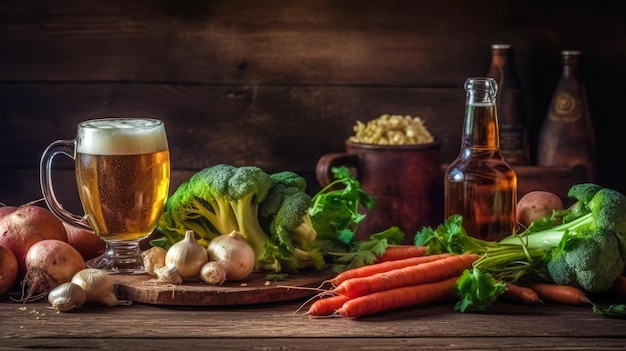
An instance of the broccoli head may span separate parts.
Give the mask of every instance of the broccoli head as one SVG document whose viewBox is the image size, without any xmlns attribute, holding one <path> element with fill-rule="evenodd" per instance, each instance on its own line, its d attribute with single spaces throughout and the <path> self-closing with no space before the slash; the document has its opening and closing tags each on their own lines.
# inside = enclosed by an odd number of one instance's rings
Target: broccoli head
<svg viewBox="0 0 626 351">
<path fill-rule="evenodd" d="M 570 210 L 564 210 L 563 223 L 556 226 L 527 234 L 524 233 L 501 240 L 500 243 L 513 243 L 516 239 L 524 242 L 527 248 L 532 249 L 538 248 L 545 249 L 549 254 L 548 263 L 548 270 L 553 280 L 558 283 L 570 282 L 592 292 L 606 291 L 621 273 L 626 261 L 626 196 L 617 191 L 590 183 L 585 183 L 572 186 L 569 194 L 578 198 L 578 206 Z M 572 216 L 568 211 L 576 212 Z"/>
<path fill-rule="evenodd" d="M 576 232 L 566 233 L 559 245 L 551 254 L 547 266 L 549 273 L 555 283 L 560 284 L 576 286 L 593 293 L 608 291 L 617 277 L 621 274 L 625 267 L 616 236 L 611 232 L 605 229 L 595 230 L 586 229 Z"/>
<path fill-rule="evenodd" d="M 291 270 L 313 266 L 318 269 L 324 268 L 325 264 L 323 257 L 315 247 L 316 231 L 313 227 L 308 210 L 311 205 L 311 196 L 306 193 L 306 180 L 294 172 L 288 171 L 282 171 L 271 175 L 272 185 L 264 202 L 260 204 L 260 221 L 264 223 L 273 240 L 289 252 L 294 254 L 294 259 L 291 263 Z"/>
<path fill-rule="evenodd" d="M 257 270 L 270 270 L 274 272 L 293 271 L 299 268 L 312 266 L 321 269 L 325 264 L 322 256 L 312 245 L 316 235 L 307 212 L 312 199 L 304 191 L 307 182 L 303 178 L 292 172 L 281 172 L 271 176 L 258 167 L 252 166 L 237 167 L 223 163 L 204 169 L 198 172 L 180 186 L 168 199 L 158 224 L 157 229 L 166 236 L 152 241 L 153 245 L 167 248 L 184 237 L 186 230 L 193 230 L 199 238 L 199 242 L 206 245 L 215 237 L 236 231 L 240 233 L 254 250 L 257 262 Z"/>
<path fill-rule="evenodd" d="M 251 166 L 243 167 L 236 167 L 224 164 L 220 164 L 204 169 L 196 173 L 187 181 L 180 185 L 173 195 L 168 198 L 157 228 L 164 233 L 174 237 L 172 244 L 180 238 L 177 234 L 183 234 L 188 229 L 193 230 L 202 240 L 209 241 L 218 235 L 225 235 L 235 230 L 246 236 L 248 232 L 257 230 L 258 221 L 251 221 L 246 217 L 251 213 L 254 218 L 258 207 L 258 202 L 266 196 L 271 184 L 270 176 L 259 168 Z"/>
</svg>

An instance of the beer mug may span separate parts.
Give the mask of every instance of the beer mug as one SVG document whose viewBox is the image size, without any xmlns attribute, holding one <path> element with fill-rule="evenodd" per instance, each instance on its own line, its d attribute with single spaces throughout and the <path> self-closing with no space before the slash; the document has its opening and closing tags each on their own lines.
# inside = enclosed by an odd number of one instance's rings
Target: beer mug
<svg viewBox="0 0 626 351">
<path fill-rule="evenodd" d="M 104 254 L 86 262 L 88 267 L 101 269 L 111 273 L 128 273 L 137 274 L 145 272 L 139 242 L 150 235 L 156 226 L 165 204 L 169 189 L 170 173 L 170 157 L 164 124 L 161 120 L 146 118 L 105 118 L 84 121 L 78 124 L 75 140 L 58 140 L 49 145 L 42 155 L 40 167 L 40 179 L 43 196 L 50 210 L 60 219 L 70 225 L 93 232 L 107 244 Z M 52 160 L 58 154 L 65 154 L 74 160 L 76 181 L 80 199 L 85 215 L 78 216 L 64 209 L 55 196 L 52 184 Z"/>
</svg>

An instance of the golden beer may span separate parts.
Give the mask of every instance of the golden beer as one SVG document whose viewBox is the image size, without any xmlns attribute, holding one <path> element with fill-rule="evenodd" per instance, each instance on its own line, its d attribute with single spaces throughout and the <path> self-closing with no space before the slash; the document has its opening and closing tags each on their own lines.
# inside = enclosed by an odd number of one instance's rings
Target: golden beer
<svg viewBox="0 0 626 351">
<path fill-rule="evenodd" d="M 107 242 L 134 241 L 147 237 L 154 229 L 163 209 L 168 194 L 170 173 L 170 161 L 166 137 L 162 122 L 155 120 L 135 120 L 105 119 L 88 121 L 81 124 L 77 138 L 75 163 L 78 192 L 89 223 L 97 235 Z"/>
</svg>

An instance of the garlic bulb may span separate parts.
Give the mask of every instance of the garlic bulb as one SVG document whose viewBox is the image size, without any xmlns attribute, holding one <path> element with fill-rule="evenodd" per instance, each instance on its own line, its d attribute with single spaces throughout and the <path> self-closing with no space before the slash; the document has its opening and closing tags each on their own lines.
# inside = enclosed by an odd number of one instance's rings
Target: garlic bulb
<svg viewBox="0 0 626 351">
<path fill-rule="evenodd" d="M 78 285 L 70 282 L 66 282 L 59 285 L 53 289 L 48 294 L 48 302 L 52 305 L 50 308 L 63 312 L 69 311 L 81 306 L 86 302 L 86 292 Z"/>
<path fill-rule="evenodd" d="M 221 262 L 214 261 L 210 261 L 203 265 L 200 274 L 201 278 L 205 283 L 215 285 L 221 285 L 226 279 L 226 272 Z"/>
<path fill-rule="evenodd" d="M 245 279 L 253 272 L 256 261 L 256 257 L 254 251 L 251 246 L 247 243 L 242 235 L 235 230 L 229 234 L 220 236 L 211 240 L 207 248 L 210 260 L 221 262 L 226 272 L 226 276 L 227 280 L 236 281 Z"/>
<path fill-rule="evenodd" d="M 102 270 L 92 268 L 88 268 L 80 271 L 74 275 L 71 282 L 80 286 L 85 291 L 86 297 L 86 302 L 102 304 L 107 306 L 124 305 L 132 304 L 132 302 L 127 300 L 119 300 L 114 292 L 114 281 L 109 274 Z"/>
<path fill-rule="evenodd" d="M 198 243 L 192 230 L 187 230 L 184 239 L 172 245 L 167 251 L 165 259 L 165 263 L 167 267 L 175 267 L 178 273 L 183 280 L 193 278 L 199 278 L 200 271 L 203 265 L 209 261 L 206 249 Z"/>
<path fill-rule="evenodd" d="M 146 271 L 149 275 L 156 277 L 156 269 L 161 266 L 165 266 L 165 258 L 167 250 L 163 248 L 159 247 L 152 247 L 147 250 L 142 252 L 143 263 Z"/>
</svg>

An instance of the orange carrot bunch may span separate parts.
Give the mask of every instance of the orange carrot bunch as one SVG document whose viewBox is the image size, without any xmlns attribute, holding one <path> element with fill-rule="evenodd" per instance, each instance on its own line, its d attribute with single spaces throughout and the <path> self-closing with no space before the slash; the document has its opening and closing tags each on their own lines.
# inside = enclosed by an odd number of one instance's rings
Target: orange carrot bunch
<svg viewBox="0 0 626 351">
<path fill-rule="evenodd" d="M 476 283 L 468 281 L 467 277 L 473 274 L 473 279 L 478 279 L 473 266 L 480 256 L 476 254 L 463 253 L 454 255 L 450 253 L 426 255 L 426 251 L 417 249 L 407 256 L 395 252 L 390 254 L 388 258 L 369 265 L 344 271 L 328 281 L 331 285 L 330 289 L 318 295 L 319 299 L 313 302 L 307 312 L 308 316 L 339 316 L 353 318 L 410 307 L 457 301 L 462 285 Z M 495 280 L 484 286 L 500 285 L 498 292 L 494 292 L 493 299 L 501 298 L 510 301 L 527 304 L 535 304 L 546 302 L 573 305 L 587 305 L 591 304 L 584 291 L 576 287 L 551 283 L 532 283 L 520 284 Z M 626 276 L 616 281 L 613 291 L 622 294 L 626 291 Z M 489 274 L 479 273 L 480 279 L 493 279 Z M 466 310 L 454 306 L 461 312 Z M 469 285 L 468 289 L 476 288 Z"/>
<path fill-rule="evenodd" d="M 451 301 L 455 299 L 453 287 L 461 273 L 472 265 L 480 256 L 473 254 L 465 254 L 455 255 L 445 254 L 425 256 L 425 250 L 416 257 L 392 260 L 387 260 L 370 265 L 346 271 L 331 280 L 333 287 L 326 296 L 314 302 L 306 313 L 311 316 L 340 316 L 353 318 L 408 307 Z"/>
</svg>

